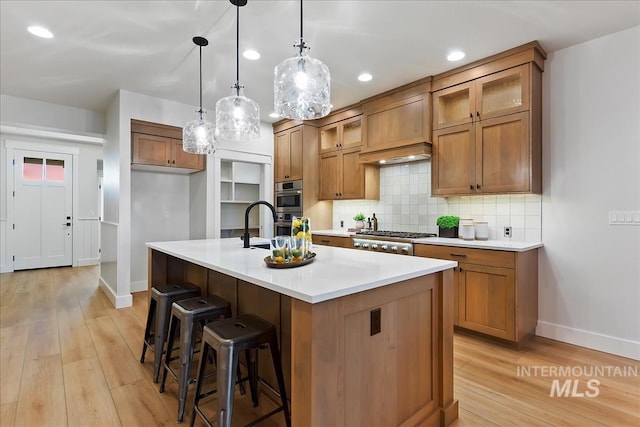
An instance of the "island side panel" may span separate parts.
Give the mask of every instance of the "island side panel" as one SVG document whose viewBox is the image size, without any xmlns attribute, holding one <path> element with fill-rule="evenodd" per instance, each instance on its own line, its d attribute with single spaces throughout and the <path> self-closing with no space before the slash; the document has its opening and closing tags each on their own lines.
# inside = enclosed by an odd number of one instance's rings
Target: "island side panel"
<svg viewBox="0 0 640 427">
<path fill-rule="evenodd" d="M 448 345 L 452 351 L 453 306 L 451 299 L 452 273 L 448 271 L 421 277 L 313 305 L 292 298 L 292 419 L 294 425 L 307 426 L 394 425 L 441 425 L 444 421 L 441 414 L 444 400 L 440 383 L 441 371 L 443 384 L 453 385 L 452 352 L 442 350 Z M 371 335 L 371 310 L 381 309 L 380 333 Z M 443 294 L 448 294 L 450 300 L 443 305 Z M 450 332 L 440 330 L 445 325 L 449 325 Z M 450 357 L 449 361 L 441 361 L 442 357 Z M 443 286 L 449 289 L 443 293 Z"/>
<path fill-rule="evenodd" d="M 440 425 L 446 426 L 458 419 L 458 401 L 454 399 L 453 366 L 453 338 L 454 326 L 453 322 L 454 304 L 453 298 L 454 298 L 453 286 L 454 280 L 454 272 L 450 269 L 440 273 L 438 279 L 438 290 L 440 295 L 438 303 L 440 307 L 439 310 L 440 315 L 438 321 L 439 340 L 438 347 L 438 359 L 440 375 L 438 379 L 439 383 L 440 411 Z"/>
</svg>

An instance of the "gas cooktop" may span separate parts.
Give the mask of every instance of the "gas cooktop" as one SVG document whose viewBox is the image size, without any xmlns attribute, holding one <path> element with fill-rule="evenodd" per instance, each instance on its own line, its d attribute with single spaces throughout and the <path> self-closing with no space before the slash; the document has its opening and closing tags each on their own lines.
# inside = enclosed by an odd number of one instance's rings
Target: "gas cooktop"
<svg viewBox="0 0 640 427">
<path fill-rule="evenodd" d="M 425 238 L 430 237 L 437 237 L 437 235 L 433 233 L 406 232 L 394 231 L 385 231 L 387 230 L 380 231 L 375 231 L 366 230 L 357 232 L 356 231 L 356 235 L 366 236 L 387 237 L 399 238 L 410 239 Z"/>
</svg>

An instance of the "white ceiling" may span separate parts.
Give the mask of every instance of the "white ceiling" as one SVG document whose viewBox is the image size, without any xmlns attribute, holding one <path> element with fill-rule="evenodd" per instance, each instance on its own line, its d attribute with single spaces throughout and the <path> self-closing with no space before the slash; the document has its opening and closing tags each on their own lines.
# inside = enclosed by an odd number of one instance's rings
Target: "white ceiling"
<svg viewBox="0 0 640 427">
<path fill-rule="evenodd" d="M 208 1 L 2 1 L 0 7 L 0 90 L 2 94 L 103 111 L 118 88 L 193 105 L 198 105 L 198 50 L 191 40 L 196 34 L 206 37 L 210 44 L 203 49 L 204 107 L 213 113 L 217 99 L 228 95 L 235 78 L 235 8 L 228 0 Z M 305 0 L 304 5 L 304 38 L 311 47 L 310 55 L 326 62 L 332 73 L 332 104 L 339 108 L 384 91 L 535 40 L 550 52 L 640 24 L 640 1 L 347 1 Z M 240 49 L 254 48 L 263 55 L 257 62 L 240 58 L 240 79 L 248 96 L 260 104 L 263 121 L 274 122 L 268 115 L 273 109 L 273 69 L 279 62 L 295 53 L 291 46 L 299 35 L 299 1 L 249 0 L 240 11 Z M 28 33 L 25 28 L 36 23 L 54 32 L 54 39 L 40 39 Z M 451 49 L 463 49 L 468 55 L 459 63 L 450 63 L 444 58 Z M 355 77 L 364 70 L 374 75 L 373 81 L 361 84 Z"/>
</svg>

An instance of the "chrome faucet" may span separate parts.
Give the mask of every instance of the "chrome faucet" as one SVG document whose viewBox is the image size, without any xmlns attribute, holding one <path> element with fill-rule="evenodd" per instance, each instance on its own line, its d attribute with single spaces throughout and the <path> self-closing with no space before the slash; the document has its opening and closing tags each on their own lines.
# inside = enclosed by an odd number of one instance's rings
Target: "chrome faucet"
<svg viewBox="0 0 640 427">
<path fill-rule="evenodd" d="M 277 222 L 277 216 L 275 208 L 273 205 L 263 200 L 259 200 L 250 204 L 247 208 L 245 212 L 244 234 L 243 236 L 244 244 L 244 248 L 250 248 L 249 241 L 250 240 L 249 233 L 249 215 L 250 211 L 253 207 L 257 205 L 262 204 L 270 208 L 271 212 L 272 212 L 273 216 L 274 223 Z"/>
</svg>

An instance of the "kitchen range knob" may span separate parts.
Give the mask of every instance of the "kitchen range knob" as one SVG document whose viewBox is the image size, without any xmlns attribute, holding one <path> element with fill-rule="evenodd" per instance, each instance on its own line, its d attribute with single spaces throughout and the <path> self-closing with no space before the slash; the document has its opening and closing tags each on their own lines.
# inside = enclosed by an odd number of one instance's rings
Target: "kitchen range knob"
<svg viewBox="0 0 640 427">
<path fill-rule="evenodd" d="M 353 246 L 356 248 L 361 246 L 362 245 L 358 242 L 354 242 Z"/>
<path fill-rule="evenodd" d="M 362 247 L 366 249 L 367 248 L 369 248 L 369 244 L 365 243 L 364 244 L 363 242 Z"/>
<path fill-rule="evenodd" d="M 408 254 L 409 252 L 409 251 L 408 247 L 403 247 L 402 249 L 403 253 Z"/>
<path fill-rule="evenodd" d="M 377 244 L 372 244 L 371 247 L 372 249 L 377 250 L 378 246 Z"/>
<path fill-rule="evenodd" d="M 397 246 L 392 246 L 391 249 L 392 252 L 397 252 L 398 248 Z"/>
<path fill-rule="evenodd" d="M 386 251 L 388 249 L 388 245 L 382 245 L 381 248 L 382 250 Z"/>
</svg>

